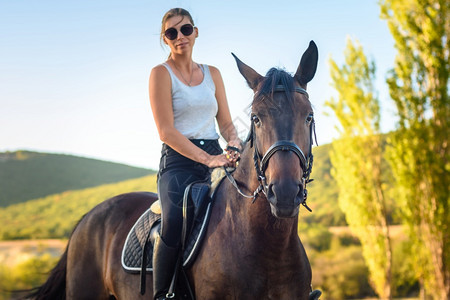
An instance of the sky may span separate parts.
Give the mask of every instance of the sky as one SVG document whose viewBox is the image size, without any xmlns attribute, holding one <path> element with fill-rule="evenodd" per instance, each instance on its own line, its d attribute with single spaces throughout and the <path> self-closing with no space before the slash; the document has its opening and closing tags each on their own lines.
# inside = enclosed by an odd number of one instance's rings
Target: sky
<svg viewBox="0 0 450 300">
<path fill-rule="evenodd" d="M 169 52 L 160 42 L 161 18 L 172 7 L 182 7 L 189 10 L 199 31 L 193 54 L 194 61 L 216 66 L 222 74 L 232 117 L 240 134 L 244 137 L 249 125 L 248 106 L 252 98 L 252 93 L 237 69 L 231 51 L 247 64 L 263 75 L 272 67 L 281 67 L 294 74 L 301 58 L 311 39 L 315 41 L 319 50 L 319 62 L 315 78 L 308 85 L 308 91 L 315 110 L 316 128 L 319 145 L 328 143 L 339 136 L 336 128 L 337 122 L 323 103 L 337 94 L 331 86 L 329 66 L 330 57 L 340 65 L 344 62 L 344 49 L 349 38 L 360 43 L 366 55 L 375 62 L 377 69 L 375 85 L 381 106 L 383 132 L 394 129 L 394 111 L 385 82 L 388 70 L 393 67 L 395 55 L 394 43 L 385 21 L 380 19 L 380 10 L 376 0 L 270 1 L 236 1 L 186 0 L 144 1 L 86 0 L 70 1 L 0 0 L 0 152 L 22 150 L 68 154 L 122 163 L 134 166 L 158 169 L 161 145 L 150 107 L 148 95 L 148 79 L 151 68 L 166 60 Z"/>
</svg>

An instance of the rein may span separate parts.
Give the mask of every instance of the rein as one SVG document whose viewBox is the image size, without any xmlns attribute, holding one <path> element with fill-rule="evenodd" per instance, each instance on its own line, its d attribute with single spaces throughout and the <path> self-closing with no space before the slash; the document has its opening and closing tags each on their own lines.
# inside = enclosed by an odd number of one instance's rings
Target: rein
<svg viewBox="0 0 450 300">
<path fill-rule="evenodd" d="M 251 128 L 248 136 L 245 142 L 250 142 L 250 147 L 254 147 L 254 153 L 253 157 L 259 185 L 253 193 L 252 195 L 247 195 L 241 191 L 232 175 L 224 168 L 227 177 L 239 194 L 246 198 L 253 198 L 252 203 L 256 201 L 256 199 L 261 191 L 267 198 L 268 187 L 265 174 L 270 158 L 278 151 L 292 151 L 299 158 L 301 167 L 303 171 L 302 181 L 303 187 L 303 200 L 301 204 L 308 210 L 312 211 L 306 203 L 307 197 L 307 192 L 306 185 L 313 180 L 310 176 L 313 164 L 312 145 L 315 139 L 317 145 L 317 139 L 315 131 L 315 123 L 313 118 L 310 125 L 310 144 L 308 157 L 306 157 L 300 147 L 292 141 L 286 140 L 280 140 L 271 145 L 262 157 L 257 148 L 255 130 L 255 122 L 256 116 L 251 116 Z M 295 86 L 294 91 L 309 96 L 305 89 Z M 281 85 L 277 85 L 274 90 L 274 92 L 286 92 L 285 88 Z"/>
</svg>

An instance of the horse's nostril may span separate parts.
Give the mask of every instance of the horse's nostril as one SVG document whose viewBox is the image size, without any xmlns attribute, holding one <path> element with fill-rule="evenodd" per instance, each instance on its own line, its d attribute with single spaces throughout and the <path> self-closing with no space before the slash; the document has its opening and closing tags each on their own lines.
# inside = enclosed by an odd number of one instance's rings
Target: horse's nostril
<svg viewBox="0 0 450 300">
<path fill-rule="evenodd" d="M 273 198 L 275 195 L 273 189 L 273 184 L 269 184 L 268 186 L 267 193 L 267 197 L 269 198 Z"/>
<path fill-rule="evenodd" d="M 267 192 L 266 196 L 268 201 L 273 205 L 277 205 L 278 201 L 278 199 L 277 199 L 279 195 L 277 194 L 276 187 L 274 184 L 269 184 L 267 188 Z"/>
</svg>

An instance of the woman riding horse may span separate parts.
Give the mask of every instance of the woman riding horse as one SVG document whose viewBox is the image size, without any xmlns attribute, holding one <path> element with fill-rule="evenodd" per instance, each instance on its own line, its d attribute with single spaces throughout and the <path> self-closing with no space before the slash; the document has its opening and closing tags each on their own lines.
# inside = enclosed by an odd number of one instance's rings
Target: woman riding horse
<svg viewBox="0 0 450 300">
<path fill-rule="evenodd" d="M 239 70 L 255 93 L 251 108 L 251 128 L 249 138 L 242 152 L 239 166 L 229 179 L 222 182 L 216 189 L 209 222 L 203 244 L 196 259 L 186 271 L 196 299 L 230 300 L 235 299 L 256 299 L 307 300 L 317 299 L 317 292 L 311 293 L 311 268 L 304 248 L 298 234 L 299 209 L 302 204 L 306 207 L 306 189 L 313 162 L 311 150 L 314 134 L 314 120 L 312 106 L 307 93 L 307 83 L 314 77 L 319 53 L 316 46 L 312 40 L 303 55 L 294 77 L 282 70 L 272 68 L 264 77 L 236 58 Z M 85 215 L 74 229 L 65 252 L 45 283 L 30 296 L 37 299 L 147 299 L 147 295 L 140 295 L 140 277 L 125 271 L 120 262 L 125 240 L 133 225 L 157 198 L 154 193 L 138 192 L 119 195 L 101 203 Z M 189 23 L 170 24 L 174 29 L 191 38 L 186 43 L 192 44 L 192 33 L 181 27 Z M 184 83 L 200 84 L 199 74 L 199 67 L 194 65 L 191 78 Z M 225 165 L 232 163 L 223 156 L 210 156 Z M 187 147 L 194 151 L 190 154 L 203 152 L 185 140 Z M 165 73 L 167 83 L 178 79 Z M 177 160 L 165 159 L 166 166 Z M 168 89 L 166 101 L 170 102 L 170 94 Z M 174 49 L 178 50 L 176 42 L 172 42 Z M 217 90 L 224 88 L 215 83 Z M 152 289 L 152 285 L 148 284 L 145 289 Z M 173 62 L 169 66 L 177 69 Z M 184 22 L 185 17 L 178 20 Z"/>
<path fill-rule="evenodd" d="M 153 68 L 150 75 L 149 86 L 150 101 L 155 122 L 163 145 L 157 182 L 162 211 L 162 222 L 160 235 L 154 246 L 153 269 L 154 295 L 155 299 L 164 299 L 171 281 L 178 255 L 182 228 L 182 200 L 185 188 L 194 181 L 207 180 L 210 175 L 210 168 L 234 165 L 239 156 L 239 151 L 228 151 L 227 156 L 223 154 L 218 142 L 218 135 L 215 128 L 216 119 L 221 133 L 230 146 L 240 149 L 241 143 L 231 119 L 222 78 L 217 68 L 211 66 L 195 63 L 192 58 L 193 49 L 198 33 L 191 16 L 185 9 L 176 8 L 168 11 L 163 18 L 162 23 L 161 38 L 171 51 L 167 61 Z"/>
</svg>

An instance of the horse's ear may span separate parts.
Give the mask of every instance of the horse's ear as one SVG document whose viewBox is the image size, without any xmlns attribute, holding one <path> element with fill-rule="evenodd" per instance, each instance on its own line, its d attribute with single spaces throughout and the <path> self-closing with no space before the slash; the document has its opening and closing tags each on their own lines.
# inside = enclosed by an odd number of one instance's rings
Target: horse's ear
<svg viewBox="0 0 450 300">
<path fill-rule="evenodd" d="M 310 41 L 309 46 L 302 56 L 300 63 L 296 72 L 295 77 L 300 84 L 305 87 L 309 81 L 311 81 L 315 74 L 317 68 L 318 58 L 318 50 L 316 45 L 314 41 Z"/>
<path fill-rule="evenodd" d="M 256 92 L 259 83 L 263 78 L 263 77 L 250 67 L 237 58 L 237 56 L 232 53 L 231 53 L 235 59 L 239 70 L 240 72 L 246 80 L 250 88 L 254 90 Z"/>
</svg>

